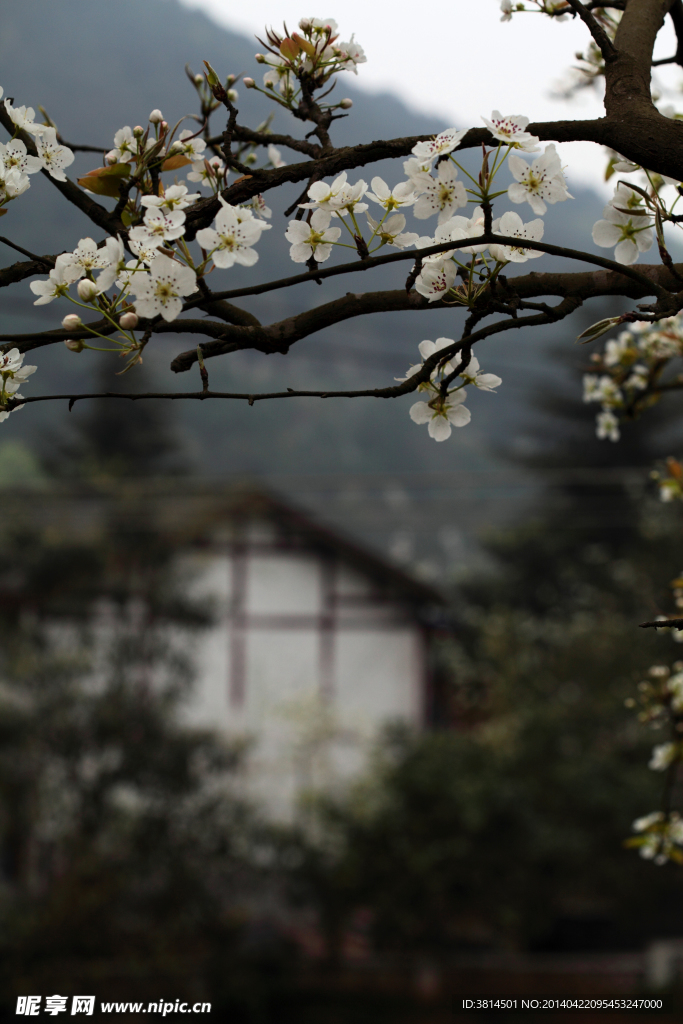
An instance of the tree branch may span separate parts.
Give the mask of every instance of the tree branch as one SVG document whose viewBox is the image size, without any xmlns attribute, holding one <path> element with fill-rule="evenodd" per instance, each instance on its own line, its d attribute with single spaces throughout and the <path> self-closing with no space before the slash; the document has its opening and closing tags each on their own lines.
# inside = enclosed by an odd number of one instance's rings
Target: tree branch
<svg viewBox="0 0 683 1024">
<path fill-rule="evenodd" d="M 616 58 L 617 53 L 614 45 L 601 25 L 580 0 L 567 0 L 572 9 L 581 19 L 585 23 L 598 47 L 606 63 L 612 61 Z"/>
</svg>

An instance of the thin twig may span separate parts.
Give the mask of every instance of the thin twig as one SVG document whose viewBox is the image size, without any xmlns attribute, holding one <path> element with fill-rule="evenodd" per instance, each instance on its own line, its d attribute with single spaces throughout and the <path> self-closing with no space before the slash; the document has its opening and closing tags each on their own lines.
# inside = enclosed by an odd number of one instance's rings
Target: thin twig
<svg viewBox="0 0 683 1024">
<path fill-rule="evenodd" d="M 616 59 L 617 55 L 617 50 L 604 29 L 589 10 L 585 7 L 581 0 L 566 0 L 574 11 L 586 25 L 600 50 L 605 62 L 610 62 Z"/>
</svg>

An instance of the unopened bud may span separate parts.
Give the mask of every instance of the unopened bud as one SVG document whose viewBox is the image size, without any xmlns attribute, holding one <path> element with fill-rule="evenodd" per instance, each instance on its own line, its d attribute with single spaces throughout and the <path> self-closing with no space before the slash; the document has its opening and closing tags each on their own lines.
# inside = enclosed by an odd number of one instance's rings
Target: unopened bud
<svg viewBox="0 0 683 1024">
<path fill-rule="evenodd" d="M 132 330 L 137 326 L 139 319 L 136 313 L 132 311 L 128 311 L 120 316 L 119 321 L 120 326 L 125 330 Z"/>
<path fill-rule="evenodd" d="M 117 163 L 117 154 L 115 150 L 112 150 L 106 153 L 105 158 L 107 164 L 112 165 Z"/>
<path fill-rule="evenodd" d="M 151 112 L 148 119 L 150 123 L 155 124 L 160 124 L 163 120 L 163 114 L 158 108 L 154 108 Z"/>
<path fill-rule="evenodd" d="M 137 138 L 141 137 L 144 133 L 144 128 L 140 125 L 136 125 L 133 129 L 133 135 Z"/>
<path fill-rule="evenodd" d="M 234 84 L 236 80 L 236 76 L 234 74 L 230 74 L 227 76 L 226 83 L 226 88 L 230 88 Z"/>
<path fill-rule="evenodd" d="M 227 94 L 228 100 L 233 103 L 237 101 L 238 97 L 238 91 L 234 89 L 228 89 Z"/>
<path fill-rule="evenodd" d="M 339 105 L 341 109 L 345 109 L 345 110 L 349 109 L 353 106 L 353 102 L 350 98 L 346 98 L 341 101 Z"/>
<path fill-rule="evenodd" d="M 257 157 L 255 153 L 249 153 L 245 158 L 244 163 L 249 166 L 255 164 L 257 161 Z"/>
<path fill-rule="evenodd" d="M 203 60 L 206 70 L 206 78 L 209 85 L 212 89 L 221 83 L 218 75 L 209 62 Z"/>
<path fill-rule="evenodd" d="M 194 82 L 196 86 L 202 85 L 204 81 L 204 77 L 203 75 L 198 73 L 194 77 Z"/>
<path fill-rule="evenodd" d="M 266 57 L 264 54 L 258 53 L 255 55 L 255 59 L 257 63 L 262 64 L 266 63 Z"/>
<path fill-rule="evenodd" d="M 244 77 L 243 82 L 246 89 L 251 89 L 255 88 L 255 83 L 254 79 L 249 77 Z"/>
<path fill-rule="evenodd" d="M 73 313 L 65 316 L 62 321 L 62 327 L 66 330 L 76 330 L 81 326 L 82 322 L 81 317 L 77 314 Z"/>
<path fill-rule="evenodd" d="M 94 302 L 99 293 L 98 287 L 94 281 L 84 278 L 79 281 L 77 288 L 78 296 L 83 302 L 90 303 Z"/>
<path fill-rule="evenodd" d="M 161 131 L 163 132 L 167 131 L 168 127 L 168 122 L 164 120 L 162 120 L 159 126 Z"/>
<path fill-rule="evenodd" d="M 77 353 L 82 352 L 84 347 L 84 342 L 79 340 L 68 339 L 64 341 L 65 346 L 71 351 Z"/>
</svg>

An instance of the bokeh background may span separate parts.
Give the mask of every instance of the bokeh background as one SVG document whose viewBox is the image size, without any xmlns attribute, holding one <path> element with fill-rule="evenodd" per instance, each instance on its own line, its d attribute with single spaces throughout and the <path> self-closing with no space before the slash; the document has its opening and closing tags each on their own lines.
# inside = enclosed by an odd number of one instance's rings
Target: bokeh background
<svg viewBox="0 0 683 1024">
<path fill-rule="evenodd" d="M 0 801 L 0 974 L 7 1007 L 18 992 L 92 991 L 111 999 L 202 998 L 233 1022 L 450 1021 L 464 992 L 645 993 L 653 988 L 652 945 L 680 938 L 683 889 L 678 866 L 653 867 L 622 846 L 634 818 L 658 806 L 658 779 L 645 769 L 652 737 L 623 705 L 652 664 L 677 660 L 672 638 L 638 633 L 636 623 L 669 608 L 669 583 L 683 564 L 679 511 L 659 504 L 648 477 L 654 461 L 681 449 L 678 398 L 626 430 L 620 445 L 595 440 L 593 412 L 581 404 L 580 377 L 589 357 L 573 341 L 588 324 L 621 308 L 602 302 L 559 325 L 524 336 L 488 340 L 478 360 L 505 382 L 497 394 L 474 394 L 471 425 L 438 446 L 408 419 L 410 397 L 397 401 L 155 404 L 82 403 L 68 416 L 65 403 L 31 406 L 2 425 L 0 443 Z M 178 627 L 200 643 L 212 609 L 189 595 L 174 569 L 175 551 L 144 518 L 133 535 L 112 524 L 97 543 L 79 542 L 30 515 L 17 522 L 17 500 L 48 508 L 52 492 L 117 487 L 152 479 L 262 485 L 445 595 L 448 611 L 435 634 L 429 671 L 439 696 L 424 730 L 389 723 L 358 785 L 342 794 L 311 794 L 296 821 L 275 827 L 237 785 L 244 751 L 215 733 L 184 727 L 178 710 L 193 692 L 191 652 L 168 645 L 166 629 Z M 67 141 L 110 147 L 114 132 L 160 106 L 170 123 L 194 110 L 195 96 L 182 68 L 208 60 L 223 74 L 255 74 L 251 20 L 274 21 L 293 13 L 264 2 L 237 14 L 215 1 L 112 0 L 107 4 L 25 2 L 4 6 L 0 58 L 5 96 L 46 109 Z M 540 119 L 569 108 L 547 92 L 580 45 L 576 25 L 542 27 L 498 26 L 497 6 L 458 3 L 444 32 L 434 23 L 413 32 L 413 11 L 377 12 L 339 12 L 342 32 L 388 52 L 364 85 L 349 76 L 339 88 L 355 100 L 350 118 L 337 123 L 335 141 L 346 143 L 465 126 L 504 101 Z M 287 357 L 240 353 L 210 364 L 212 388 L 240 390 L 381 385 L 404 373 L 423 337 L 457 336 L 460 314 L 435 310 L 416 318 L 389 314 L 342 325 L 300 342 Z M 109 358 L 40 349 L 32 387 L 51 392 L 96 388 L 169 388 L 168 364 L 188 341 L 165 334 L 133 378 Z M 40 177 L 1 223 L 6 236 L 37 253 L 71 249 L 93 228 Z M 549 208 L 546 239 L 591 251 L 591 228 L 606 198 L 598 158 L 579 147 L 568 174 L 574 201 Z M 282 276 L 289 267 L 282 212 L 298 193 L 293 187 L 272 201 L 274 230 L 263 237 L 258 266 L 231 270 L 234 285 Z M 35 307 L 25 282 L 2 294 L 4 334 L 58 326 L 58 306 Z M 335 284 L 244 300 L 262 319 L 273 320 L 337 295 Z M 241 88 L 239 114 L 248 125 L 263 121 L 266 102 Z M 376 170 L 392 184 L 403 178 L 400 160 Z M 77 154 L 75 170 L 84 172 L 99 162 L 92 154 Z M 585 95 L 572 117 L 597 109 L 598 98 Z M 290 130 L 286 115 L 277 113 L 273 130 Z M 394 282 L 389 270 L 378 273 L 375 288 Z M 675 991 L 674 968 L 662 984 Z"/>
</svg>

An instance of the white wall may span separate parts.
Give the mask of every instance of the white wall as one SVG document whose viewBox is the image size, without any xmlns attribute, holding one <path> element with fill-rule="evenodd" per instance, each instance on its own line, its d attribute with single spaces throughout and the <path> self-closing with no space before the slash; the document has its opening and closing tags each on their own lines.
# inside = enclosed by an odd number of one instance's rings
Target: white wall
<svg viewBox="0 0 683 1024">
<path fill-rule="evenodd" d="M 245 778 L 248 792 L 261 801 L 275 818 L 288 819 L 294 814 L 298 794 L 309 788 L 340 788 L 363 767 L 369 748 L 384 724 L 399 719 L 419 726 L 422 720 L 425 670 L 422 632 L 399 603 L 386 600 L 371 579 L 313 551 L 278 547 L 278 535 L 264 527 L 251 529 L 242 543 L 195 555 L 187 563 L 195 594 L 213 597 L 216 622 L 202 637 L 197 650 L 198 675 L 195 699 L 187 714 L 192 723 L 217 727 L 229 737 L 252 737 Z"/>
</svg>

